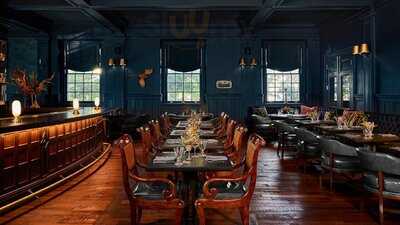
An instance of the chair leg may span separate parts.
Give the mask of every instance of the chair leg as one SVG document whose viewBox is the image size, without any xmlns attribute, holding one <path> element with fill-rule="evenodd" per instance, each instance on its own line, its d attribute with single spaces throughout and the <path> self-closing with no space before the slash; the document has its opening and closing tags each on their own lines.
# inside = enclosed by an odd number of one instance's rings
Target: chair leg
<svg viewBox="0 0 400 225">
<path fill-rule="evenodd" d="M 334 175 L 332 170 L 330 170 L 330 191 L 333 192 L 333 183 Z"/>
<path fill-rule="evenodd" d="M 182 221 L 182 216 L 183 210 L 182 208 L 178 208 L 177 210 L 176 208 L 175 217 L 175 225 L 180 225 Z"/>
<path fill-rule="evenodd" d="M 136 211 L 137 209 L 135 205 L 131 204 L 130 208 L 131 212 L 131 225 L 136 225 L 137 223 L 136 224 L 137 219 L 136 215 L 137 213 Z"/>
<path fill-rule="evenodd" d="M 205 225 L 205 213 L 204 209 L 201 205 L 201 203 L 196 202 L 196 210 L 198 215 L 199 221 L 199 225 Z"/>
<path fill-rule="evenodd" d="M 379 199 L 379 214 L 380 224 L 383 225 L 384 223 L 384 201 L 382 196 L 380 194 Z"/>
<path fill-rule="evenodd" d="M 242 225 L 249 225 L 249 207 L 247 206 L 240 208 L 240 212 L 242 223 Z"/>
<path fill-rule="evenodd" d="M 319 181 L 320 189 L 324 188 L 323 187 L 323 176 L 321 173 L 319 176 Z"/>
<path fill-rule="evenodd" d="M 137 208 L 137 216 L 136 214 L 137 218 L 137 224 L 140 224 L 140 222 L 142 215 L 142 208 L 138 207 Z"/>
</svg>

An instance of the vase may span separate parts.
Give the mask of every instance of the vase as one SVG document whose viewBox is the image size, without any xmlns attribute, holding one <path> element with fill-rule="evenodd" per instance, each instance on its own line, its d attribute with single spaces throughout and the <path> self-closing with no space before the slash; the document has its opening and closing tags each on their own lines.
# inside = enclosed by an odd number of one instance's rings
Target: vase
<svg viewBox="0 0 400 225">
<path fill-rule="evenodd" d="M 34 109 L 38 109 L 40 108 L 40 104 L 39 106 L 37 99 L 37 95 L 35 94 L 31 94 L 31 104 L 30 108 Z"/>
</svg>

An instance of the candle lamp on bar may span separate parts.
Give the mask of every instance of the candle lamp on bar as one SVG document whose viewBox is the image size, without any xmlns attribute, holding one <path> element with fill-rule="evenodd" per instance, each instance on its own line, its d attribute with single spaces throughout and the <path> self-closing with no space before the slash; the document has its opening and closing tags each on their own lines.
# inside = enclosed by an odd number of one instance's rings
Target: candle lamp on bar
<svg viewBox="0 0 400 225">
<path fill-rule="evenodd" d="M 17 122 L 19 121 L 19 117 L 21 114 L 22 109 L 21 102 L 18 100 L 14 100 L 12 103 L 12 113 L 14 117 L 14 121 Z"/>
<path fill-rule="evenodd" d="M 73 98 L 73 114 L 75 115 L 79 115 L 80 113 L 79 99 L 75 98 L 74 100 Z"/>
<path fill-rule="evenodd" d="M 95 110 L 98 111 L 100 110 L 100 100 L 97 96 L 94 100 Z"/>
</svg>

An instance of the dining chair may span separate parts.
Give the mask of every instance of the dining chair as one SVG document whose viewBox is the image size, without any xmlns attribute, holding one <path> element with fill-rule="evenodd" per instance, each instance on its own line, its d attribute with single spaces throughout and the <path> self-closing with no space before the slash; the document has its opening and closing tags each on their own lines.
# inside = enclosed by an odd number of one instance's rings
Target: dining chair
<svg viewBox="0 0 400 225">
<path fill-rule="evenodd" d="M 235 130 L 233 139 L 231 143 L 227 146 L 224 147 L 224 152 L 225 154 L 229 159 L 232 164 L 233 168 L 229 171 L 210 171 L 205 173 L 205 176 L 206 180 L 217 177 L 219 178 L 236 176 L 234 175 L 241 173 L 241 171 L 245 163 L 246 150 L 245 143 L 246 138 L 247 130 L 248 129 L 243 126 L 238 126 Z"/>
<path fill-rule="evenodd" d="M 293 152 L 297 151 L 297 145 L 298 139 L 293 126 L 292 125 L 282 121 L 274 121 L 274 124 L 277 126 L 278 130 L 278 141 L 277 156 L 281 158 L 282 159 L 284 159 L 285 155 L 285 151 L 288 152 Z"/>
<path fill-rule="evenodd" d="M 368 150 L 361 150 L 357 152 L 359 156 L 360 160 L 361 166 L 364 172 L 363 179 L 363 186 L 366 191 L 373 194 L 378 196 L 379 202 L 379 220 L 380 224 L 384 224 L 384 215 L 385 211 L 393 213 L 400 213 L 399 209 L 385 207 L 384 200 L 400 201 L 400 158 L 387 154 L 383 153 L 367 151 Z"/>
<path fill-rule="evenodd" d="M 303 167 L 303 171 L 305 174 L 307 166 L 307 165 L 316 163 L 317 162 L 319 163 L 321 155 L 320 143 L 319 139 L 321 138 L 319 136 L 312 132 L 303 128 L 295 128 L 294 131 L 295 132 L 298 139 L 297 150 L 297 164 L 301 163 Z"/>
<path fill-rule="evenodd" d="M 222 133 L 222 129 L 220 133 L 217 133 L 218 138 L 222 140 L 223 140 L 224 144 L 226 142 L 230 143 L 231 141 L 232 143 L 234 131 L 237 123 L 235 120 L 229 119 L 227 123 L 226 128 L 224 133 Z"/>
<path fill-rule="evenodd" d="M 226 128 L 229 118 L 230 117 L 226 114 L 224 114 L 216 128 L 214 129 L 214 133 L 218 135 L 220 134 L 224 134 L 226 132 Z"/>
<path fill-rule="evenodd" d="M 168 114 L 167 113 L 163 113 L 160 117 L 159 121 L 160 121 L 161 132 L 164 136 L 168 136 L 172 129 L 172 125 L 169 120 Z"/>
<path fill-rule="evenodd" d="M 131 221 L 131 225 L 135 225 L 140 223 L 143 208 L 144 209 L 158 210 L 167 209 L 175 209 L 175 224 L 177 225 L 181 224 L 183 208 L 184 208 L 184 203 L 181 199 L 177 198 L 176 191 L 176 186 L 170 179 L 155 177 L 145 177 L 138 175 L 137 170 L 135 156 L 135 151 L 132 139 L 129 135 L 123 135 L 116 143 L 116 147 L 120 149 L 122 161 L 122 171 L 123 183 L 126 194 L 127 194 L 130 206 Z"/>
<path fill-rule="evenodd" d="M 156 146 L 160 146 L 165 140 L 166 138 L 167 137 L 162 134 L 160 125 L 158 120 L 151 120 L 150 122 L 149 120 L 149 125 L 152 137 L 153 142 Z"/>
<path fill-rule="evenodd" d="M 360 161 L 357 152 L 358 148 L 344 144 L 336 140 L 321 138 L 320 141 L 322 153 L 321 156 L 321 165 L 322 169 L 329 172 L 329 183 L 330 191 L 334 191 L 334 178 L 335 174 L 341 175 L 350 180 L 350 181 L 354 181 L 357 177 L 355 176 L 360 174 L 362 170 L 360 165 Z M 322 181 L 323 175 L 321 172 L 320 177 L 320 185 L 322 188 Z"/>
<path fill-rule="evenodd" d="M 203 193 L 201 197 L 195 201 L 195 205 L 199 219 L 199 225 L 205 225 L 206 220 L 205 213 L 206 208 L 218 209 L 229 208 L 238 208 L 240 211 L 242 224 L 247 225 L 249 224 L 249 209 L 252 196 L 254 192 L 257 176 L 257 162 L 260 149 L 265 145 L 264 139 L 256 134 L 252 134 L 249 139 L 247 145 L 245 168 L 239 177 L 225 178 L 213 178 L 206 181 L 203 186 Z M 240 183 L 241 185 L 234 188 L 229 188 L 229 185 L 225 185 L 228 183 Z"/>
</svg>

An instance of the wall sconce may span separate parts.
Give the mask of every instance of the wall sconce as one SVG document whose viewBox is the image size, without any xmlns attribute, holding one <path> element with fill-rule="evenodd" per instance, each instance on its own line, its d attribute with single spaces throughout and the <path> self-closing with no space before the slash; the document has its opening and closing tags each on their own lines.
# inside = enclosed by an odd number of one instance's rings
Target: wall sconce
<svg viewBox="0 0 400 225">
<path fill-rule="evenodd" d="M 352 53 L 354 55 L 363 55 L 368 54 L 370 53 L 368 44 L 364 43 L 360 45 L 357 45 L 353 46 Z"/>
<path fill-rule="evenodd" d="M 248 59 L 251 58 L 250 61 L 250 63 L 246 63 L 246 60 L 244 56 L 241 56 L 239 64 L 239 65 L 243 70 L 245 67 L 249 67 L 252 68 L 257 66 L 257 61 L 256 57 L 252 56 L 251 52 L 251 48 L 250 47 L 246 47 L 244 51 L 247 56 Z"/>
<path fill-rule="evenodd" d="M 97 96 L 94 100 L 95 109 L 96 111 L 100 110 L 100 100 Z"/>
<path fill-rule="evenodd" d="M 359 45 L 354 45 L 353 47 L 352 54 L 355 55 L 359 55 L 360 54 L 360 50 Z"/>
<path fill-rule="evenodd" d="M 244 58 L 245 57 L 241 57 L 240 59 L 240 63 L 239 64 L 241 68 L 244 68 L 246 65 Z"/>
<path fill-rule="evenodd" d="M 112 67 L 115 66 L 114 59 L 112 58 L 111 57 L 108 61 L 108 66 Z"/>
<path fill-rule="evenodd" d="M 12 103 L 12 113 L 14 117 L 14 121 L 17 122 L 19 121 L 19 117 L 21 114 L 22 109 L 21 102 L 18 100 L 14 100 Z"/>
<path fill-rule="evenodd" d="M 126 65 L 126 60 L 123 58 L 113 59 L 115 58 L 109 58 L 108 61 L 108 66 L 112 67 L 119 66 L 123 68 L 126 67 L 127 63 Z"/>
<path fill-rule="evenodd" d="M 250 66 L 253 67 L 257 66 L 257 61 L 255 57 L 254 56 L 251 60 Z"/>
<path fill-rule="evenodd" d="M 79 103 L 79 99 L 75 98 L 74 100 L 73 98 L 73 114 L 75 115 L 79 115 L 80 113 L 79 109 L 80 109 Z"/>
<path fill-rule="evenodd" d="M 361 55 L 365 54 L 369 54 L 370 53 L 368 44 L 364 43 L 362 44 L 361 45 L 361 49 L 360 54 L 363 54 Z"/>
</svg>

